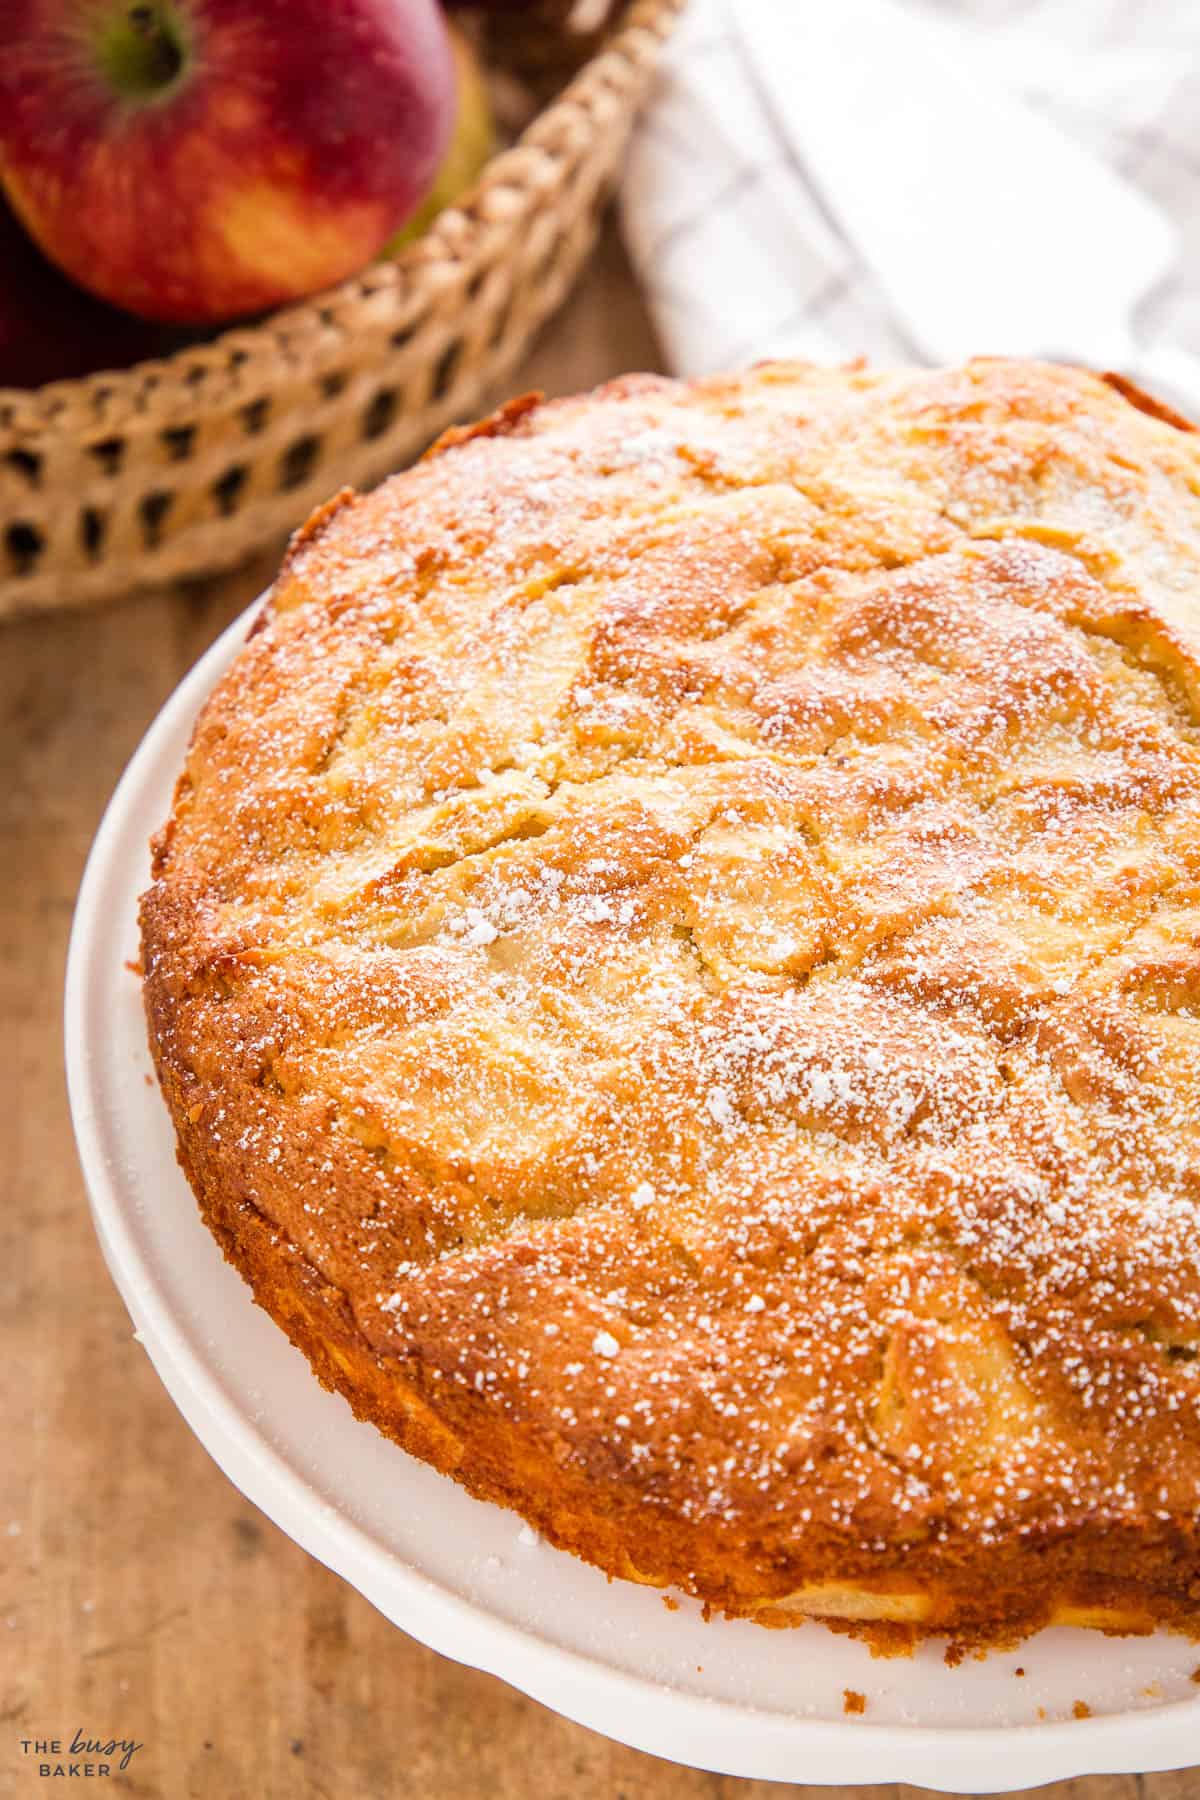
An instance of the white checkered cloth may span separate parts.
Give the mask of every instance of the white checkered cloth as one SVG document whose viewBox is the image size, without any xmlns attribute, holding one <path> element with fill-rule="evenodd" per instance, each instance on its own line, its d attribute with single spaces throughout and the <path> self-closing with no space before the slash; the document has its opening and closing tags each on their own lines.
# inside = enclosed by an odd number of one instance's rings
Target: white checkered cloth
<svg viewBox="0 0 1200 1800">
<path fill-rule="evenodd" d="M 862 354 L 879 363 L 911 362 L 912 353 L 869 270 L 770 121 L 740 43 L 736 0 L 692 0 L 667 50 L 655 92 L 635 135 L 622 191 L 623 228 L 670 366 L 684 376 L 740 366 L 769 355 L 793 355 L 829 363 Z M 1134 328 L 1143 339 L 1200 351 L 1200 0 L 909 0 L 914 7 L 936 16 L 964 56 L 981 65 L 1146 192 L 1176 225 L 1181 253 L 1173 273 L 1141 306 Z M 777 0 L 796 9 L 838 0 Z"/>
</svg>

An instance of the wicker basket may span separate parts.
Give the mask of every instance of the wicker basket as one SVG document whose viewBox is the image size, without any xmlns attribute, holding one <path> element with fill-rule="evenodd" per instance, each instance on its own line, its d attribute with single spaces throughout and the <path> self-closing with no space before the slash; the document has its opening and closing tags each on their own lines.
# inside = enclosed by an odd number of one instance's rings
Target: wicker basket
<svg viewBox="0 0 1200 1800">
<path fill-rule="evenodd" d="M 227 568 L 287 532 L 340 483 L 368 485 L 421 450 L 447 424 L 470 413 L 487 389 L 511 373 L 538 327 L 561 302 L 594 241 L 602 208 L 658 50 L 683 0 L 626 0 L 596 51 L 511 148 L 496 155 L 466 202 L 442 213 L 426 235 L 403 253 L 318 297 L 160 361 L 29 391 L 0 390 L 0 616 L 101 601 L 148 584 Z"/>
</svg>

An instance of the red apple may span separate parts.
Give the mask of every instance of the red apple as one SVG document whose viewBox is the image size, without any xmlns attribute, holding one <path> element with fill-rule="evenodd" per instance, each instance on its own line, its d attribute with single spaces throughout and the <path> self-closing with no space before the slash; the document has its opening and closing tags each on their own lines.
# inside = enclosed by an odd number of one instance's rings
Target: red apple
<svg viewBox="0 0 1200 1800">
<path fill-rule="evenodd" d="M 144 317 L 201 324 L 244 315 L 326 287 L 366 264 L 425 194 L 448 141 L 455 111 L 455 79 L 446 31 L 435 0 L 4 0 L 0 7 L 0 181 L 17 213 L 51 259 L 100 296 Z"/>
<path fill-rule="evenodd" d="M 7 206 L 0 202 L 0 387 L 31 388 L 50 381 L 124 367 L 141 358 L 159 354 L 174 346 L 169 328 L 149 324 L 105 304 L 77 287 L 41 255 Z"/>
</svg>

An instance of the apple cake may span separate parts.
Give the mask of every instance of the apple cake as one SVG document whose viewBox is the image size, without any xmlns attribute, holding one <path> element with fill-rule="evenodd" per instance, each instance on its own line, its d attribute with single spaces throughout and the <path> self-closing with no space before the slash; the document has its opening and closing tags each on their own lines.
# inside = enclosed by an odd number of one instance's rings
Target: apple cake
<svg viewBox="0 0 1200 1800">
<path fill-rule="evenodd" d="M 688 385 L 639 375 L 552 405 L 523 397 L 365 497 L 342 492 L 301 529 L 246 644 L 199 718 L 141 907 L 144 987 L 153 1055 L 202 1215 L 257 1299 L 363 1420 L 609 1574 L 681 1589 L 724 1612 L 784 1625 L 818 1615 L 889 1648 L 938 1632 L 959 1646 L 1007 1643 L 1053 1620 L 1127 1632 L 1200 1622 L 1200 437 L 1127 383 L 1065 367 L 982 359 L 948 372 L 827 369 L 786 362 Z"/>
</svg>

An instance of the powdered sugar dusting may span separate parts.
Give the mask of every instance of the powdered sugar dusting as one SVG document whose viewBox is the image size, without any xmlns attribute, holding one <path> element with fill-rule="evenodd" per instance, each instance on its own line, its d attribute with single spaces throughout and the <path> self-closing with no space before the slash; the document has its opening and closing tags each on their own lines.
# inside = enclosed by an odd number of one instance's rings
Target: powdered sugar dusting
<svg viewBox="0 0 1200 1800">
<path fill-rule="evenodd" d="M 374 576 L 347 604 L 344 574 L 308 563 L 202 732 L 155 906 L 194 908 L 193 973 L 164 1002 L 161 1025 L 212 1168 L 351 1301 L 358 1327 L 422 1387 L 526 1426 L 567 1471 L 634 1484 L 651 1510 L 753 1541 L 772 1568 L 834 1543 L 862 1569 L 960 1542 L 1057 1544 L 1077 1529 L 1191 1520 L 1200 1479 L 1200 731 L 1200 659 L 1180 620 L 1200 585 L 1200 508 L 1162 428 L 1090 396 L 1094 429 L 1071 426 L 1081 376 L 1011 390 L 983 364 L 972 377 L 838 377 L 817 407 L 799 375 L 681 400 L 671 388 L 632 394 L 598 427 L 568 409 L 494 462 L 469 445 L 396 492 L 351 513 Z M 164 923 L 149 933 L 150 988 L 176 980 Z"/>
</svg>

